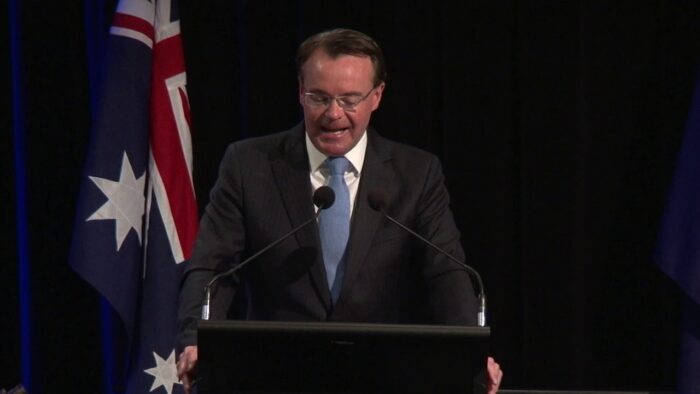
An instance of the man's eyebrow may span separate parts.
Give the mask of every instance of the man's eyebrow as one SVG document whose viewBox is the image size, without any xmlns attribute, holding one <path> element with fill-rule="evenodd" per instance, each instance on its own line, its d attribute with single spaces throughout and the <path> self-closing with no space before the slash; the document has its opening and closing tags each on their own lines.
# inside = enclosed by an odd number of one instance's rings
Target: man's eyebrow
<svg viewBox="0 0 700 394">
<path fill-rule="evenodd" d="M 321 95 L 332 97 L 330 94 L 325 91 L 321 89 L 307 89 L 306 91 L 307 93 L 311 93 Z M 343 93 L 335 97 L 354 96 L 363 96 L 363 93 L 358 91 L 352 91 L 344 93 Z"/>
<path fill-rule="evenodd" d="M 309 89 L 305 91 L 308 93 L 318 94 L 321 95 L 325 95 L 329 96 L 329 94 L 323 90 L 319 89 Z"/>
</svg>

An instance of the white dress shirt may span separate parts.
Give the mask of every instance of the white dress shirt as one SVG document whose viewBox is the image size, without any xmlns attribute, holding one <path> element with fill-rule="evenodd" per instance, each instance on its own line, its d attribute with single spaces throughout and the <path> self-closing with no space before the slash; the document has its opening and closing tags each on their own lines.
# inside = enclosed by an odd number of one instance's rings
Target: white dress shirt
<svg viewBox="0 0 700 394">
<path fill-rule="evenodd" d="M 367 132 L 365 131 L 359 142 L 350 151 L 345 154 L 346 159 L 350 162 L 353 168 L 346 172 L 344 176 L 350 195 L 350 212 L 351 218 L 354 207 L 360 180 L 367 144 Z M 305 134 L 306 146 L 309 160 L 310 176 L 313 191 L 324 185 L 328 185 L 330 174 L 325 164 L 325 160 L 329 157 L 322 153 L 315 147 L 306 133 Z"/>
</svg>

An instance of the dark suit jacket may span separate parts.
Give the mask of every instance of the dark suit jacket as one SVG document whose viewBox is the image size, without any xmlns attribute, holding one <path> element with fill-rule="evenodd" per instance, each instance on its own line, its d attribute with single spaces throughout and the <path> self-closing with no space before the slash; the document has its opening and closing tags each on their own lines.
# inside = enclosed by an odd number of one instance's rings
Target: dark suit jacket
<svg viewBox="0 0 700 394">
<path fill-rule="evenodd" d="M 229 315 L 234 294 L 245 302 L 236 304 L 245 308 L 242 317 L 255 320 L 376 322 L 387 323 L 430 323 L 475 325 L 476 319 L 476 300 L 471 281 L 465 271 L 430 249 L 370 208 L 367 201 L 369 190 L 380 189 L 387 193 L 387 213 L 463 261 L 464 256 L 458 231 L 449 208 L 449 199 L 438 159 L 429 153 L 384 139 L 370 128 L 367 148 L 352 218 L 344 281 L 337 304 L 333 305 L 326 280 L 317 225 L 313 223 L 257 258 L 236 278 L 221 280 L 213 294 L 211 319 L 223 319 Z M 196 343 L 196 322 L 200 315 L 203 288 L 214 271 L 223 271 L 264 247 L 314 215 L 308 161 L 302 123 L 289 131 L 234 143 L 228 148 L 221 165 L 219 177 L 211 193 L 180 295 L 180 347 Z"/>
</svg>

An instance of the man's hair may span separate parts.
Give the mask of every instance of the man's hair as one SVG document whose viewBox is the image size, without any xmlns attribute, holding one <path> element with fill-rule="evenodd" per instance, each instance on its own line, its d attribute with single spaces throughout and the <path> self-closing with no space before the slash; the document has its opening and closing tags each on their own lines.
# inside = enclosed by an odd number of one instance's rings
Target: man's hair
<svg viewBox="0 0 700 394">
<path fill-rule="evenodd" d="M 355 30 L 339 28 L 319 33 L 307 38 L 299 47 L 297 53 L 297 70 L 299 79 L 303 81 L 302 67 L 316 50 L 321 49 L 332 58 L 335 59 L 343 55 L 350 55 L 364 57 L 369 57 L 374 67 L 374 75 L 373 86 L 377 86 L 387 80 L 387 73 L 381 48 L 372 38 L 365 34 Z"/>
</svg>

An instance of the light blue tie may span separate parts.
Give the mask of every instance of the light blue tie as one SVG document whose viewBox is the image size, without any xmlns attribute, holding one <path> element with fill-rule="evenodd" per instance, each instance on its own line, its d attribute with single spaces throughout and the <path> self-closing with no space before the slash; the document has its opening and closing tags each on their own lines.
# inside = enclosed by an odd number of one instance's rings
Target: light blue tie
<svg viewBox="0 0 700 394">
<path fill-rule="evenodd" d="M 345 252 L 349 236 L 350 224 L 350 200 L 349 191 L 344 178 L 345 172 L 350 169 L 350 162 L 344 157 L 329 157 L 326 162 L 331 174 L 328 185 L 335 191 L 335 203 L 329 208 L 321 212 L 319 219 L 320 235 L 327 279 L 334 304 L 339 296 L 345 269 Z"/>
</svg>

